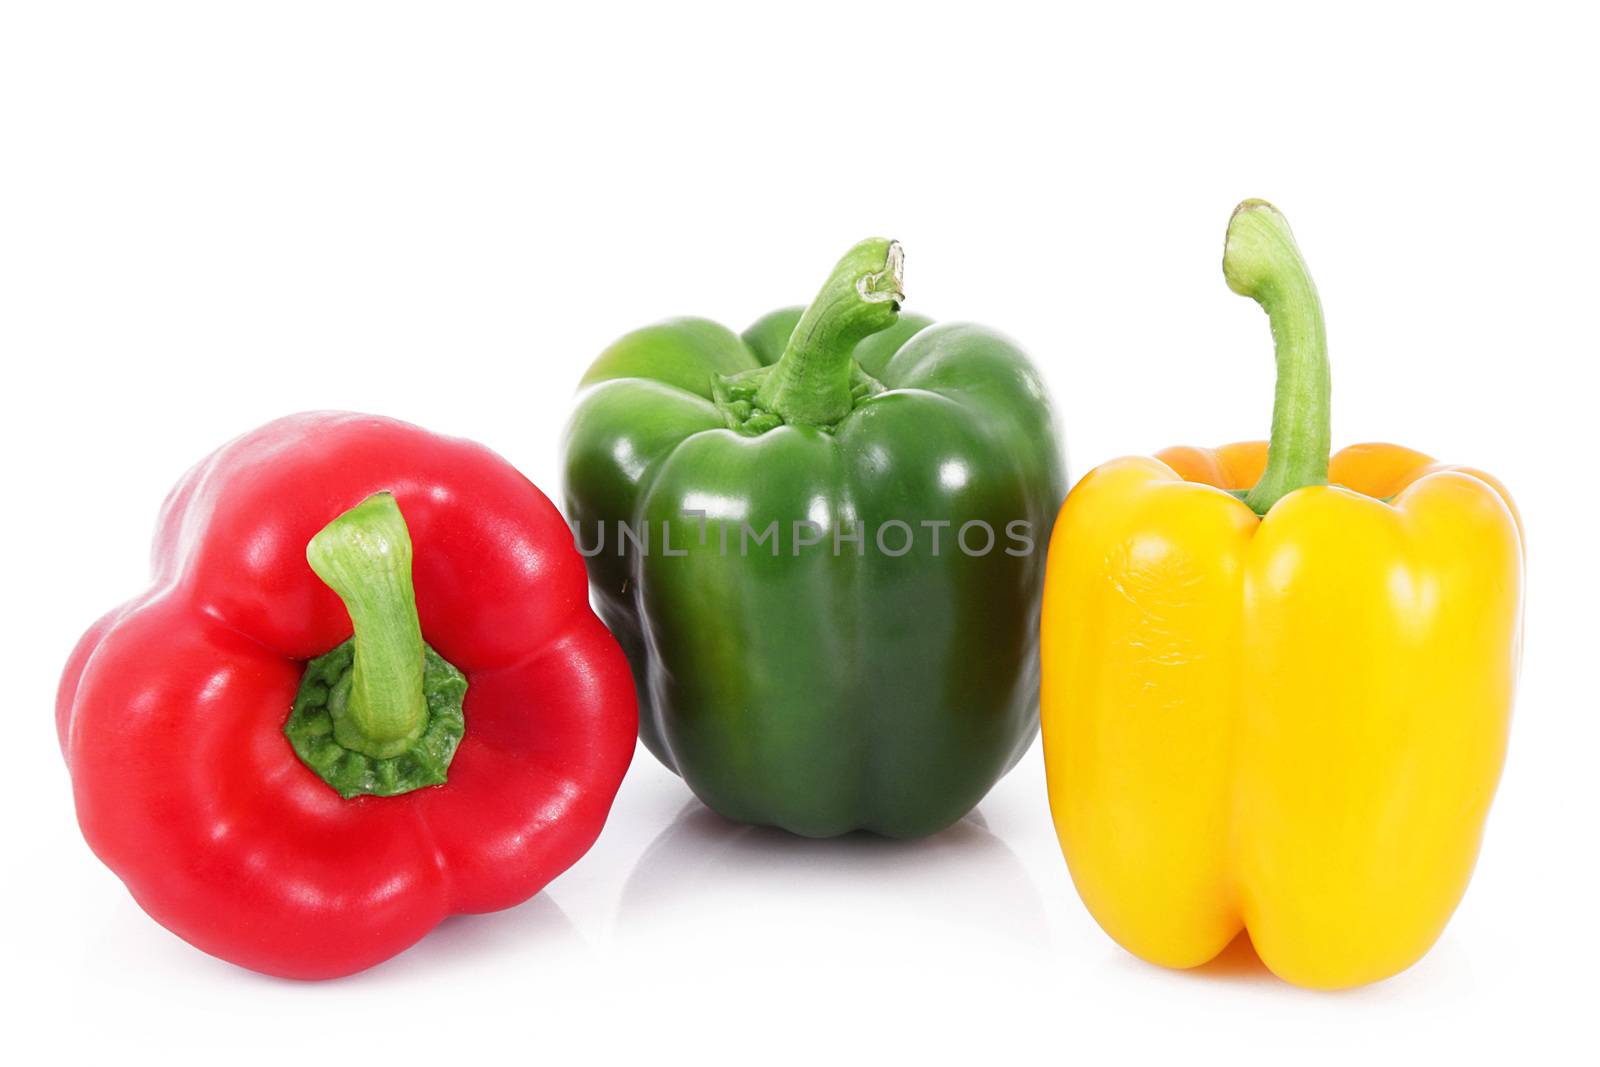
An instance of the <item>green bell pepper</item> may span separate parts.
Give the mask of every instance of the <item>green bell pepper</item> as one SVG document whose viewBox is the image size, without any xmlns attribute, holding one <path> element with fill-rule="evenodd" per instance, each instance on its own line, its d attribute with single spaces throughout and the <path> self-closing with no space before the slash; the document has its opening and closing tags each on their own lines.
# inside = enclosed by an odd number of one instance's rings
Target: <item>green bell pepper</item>
<svg viewBox="0 0 1600 1067">
<path fill-rule="evenodd" d="M 860 829 L 911 838 L 943 829 L 972 809 L 1027 748 L 1038 729 L 1038 622 L 1045 548 L 1066 485 L 1051 409 L 1041 377 L 1014 343 L 990 329 L 904 315 L 899 244 L 870 239 L 849 250 L 809 308 L 774 311 L 740 335 L 707 320 L 680 318 L 632 332 L 607 348 L 586 374 L 564 445 L 566 502 L 602 615 L 629 654 L 637 687 L 643 740 L 705 803 L 728 818 L 820 837 Z"/>
</svg>

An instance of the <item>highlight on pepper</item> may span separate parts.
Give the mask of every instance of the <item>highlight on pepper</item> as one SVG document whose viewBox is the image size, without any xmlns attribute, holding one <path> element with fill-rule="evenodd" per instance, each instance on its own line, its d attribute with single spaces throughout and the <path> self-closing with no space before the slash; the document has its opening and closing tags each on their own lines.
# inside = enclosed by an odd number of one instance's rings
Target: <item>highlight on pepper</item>
<svg viewBox="0 0 1600 1067">
<path fill-rule="evenodd" d="M 1409 967 L 1433 945 L 1466 890 L 1503 762 L 1521 643 L 1523 548 L 1520 520 L 1506 490 L 1492 476 L 1395 445 L 1357 444 L 1330 457 L 1329 373 L 1321 303 L 1285 218 L 1268 203 L 1246 200 L 1230 220 L 1223 263 L 1227 283 L 1267 311 L 1276 348 L 1277 382 L 1269 440 L 1206 449 L 1185 447 L 1105 463 L 1082 478 L 1063 504 L 1050 545 L 1042 621 L 1042 723 L 1051 808 L 1065 859 L 1085 904 L 1109 935 L 1142 959 L 1181 969 L 1207 962 L 1244 930 L 1269 969 L 1302 987 L 1339 988 L 1377 981 Z"/>
</svg>

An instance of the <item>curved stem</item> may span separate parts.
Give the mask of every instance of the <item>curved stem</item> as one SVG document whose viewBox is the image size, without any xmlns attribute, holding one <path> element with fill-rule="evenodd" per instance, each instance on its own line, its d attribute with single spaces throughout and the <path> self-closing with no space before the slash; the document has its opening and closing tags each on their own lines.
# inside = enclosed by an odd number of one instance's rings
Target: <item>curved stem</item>
<svg viewBox="0 0 1600 1067">
<path fill-rule="evenodd" d="M 392 494 L 380 491 L 330 522 L 308 543 L 307 558 L 314 572 L 341 597 L 349 613 L 354 631 L 354 664 L 348 697 L 340 714 L 334 715 L 334 738 L 341 746 L 381 760 L 405 752 L 427 726 L 429 713 L 424 691 L 424 648 L 412 582 L 412 546 L 405 521 Z"/>
<path fill-rule="evenodd" d="M 841 259 L 796 326 L 783 353 L 757 393 L 757 404 L 791 424 L 831 427 L 853 408 L 852 387 L 853 351 L 861 339 L 894 325 L 903 299 L 903 253 L 898 242 L 875 238 L 858 243 Z"/>
<path fill-rule="evenodd" d="M 1255 300 L 1268 313 L 1276 352 L 1276 386 L 1267 464 L 1259 480 L 1243 499 L 1260 516 L 1264 515 L 1280 498 L 1303 486 L 1327 484 L 1330 447 L 1330 378 L 1323 313 L 1313 281 L 1284 216 L 1265 200 L 1246 200 L 1235 209 L 1227 231 L 1223 268 L 1230 289 Z"/>
</svg>

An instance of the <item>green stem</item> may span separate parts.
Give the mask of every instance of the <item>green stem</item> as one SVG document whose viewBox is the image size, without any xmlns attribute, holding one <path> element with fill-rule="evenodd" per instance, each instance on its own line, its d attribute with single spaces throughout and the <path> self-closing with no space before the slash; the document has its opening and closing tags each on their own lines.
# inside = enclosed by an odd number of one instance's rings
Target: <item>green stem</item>
<svg viewBox="0 0 1600 1067">
<path fill-rule="evenodd" d="M 788 424 L 828 427 L 839 422 L 855 406 L 852 394 L 855 346 L 865 337 L 894 325 L 903 299 L 903 254 L 899 243 L 884 239 L 867 239 L 846 253 L 797 324 L 783 353 L 757 393 L 758 406 L 779 416 Z"/>
<path fill-rule="evenodd" d="M 1330 378 L 1323 313 L 1314 284 L 1284 216 L 1265 200 L 1246 200 L 1235 209 L 1227 231 L 1223 267 L 1230 289 L 1255 300 L 1268 313 L 1276 352 L 1276 388 L 1265 472 L 1243 499 L 1258 515 L 1264 515 L 1280 498 L 1301 487 L 1327 484 L 1330 448 Z"/>
<path fill-rule="evenodd" d="M 406 523 L 392 494 L 379 492 L 333 520 L 309 542 L 306 556 L 314 572 L 342 598 L 354 630 L 354 665 L 349 694 L 342 713 L 334 718 L 334 739 L 345 748 L 380 760 L 405 752 L 427 727 L 429 713 L 424 691 L 424 648 L 412 582 L 412 547 Z"/>
</svg>

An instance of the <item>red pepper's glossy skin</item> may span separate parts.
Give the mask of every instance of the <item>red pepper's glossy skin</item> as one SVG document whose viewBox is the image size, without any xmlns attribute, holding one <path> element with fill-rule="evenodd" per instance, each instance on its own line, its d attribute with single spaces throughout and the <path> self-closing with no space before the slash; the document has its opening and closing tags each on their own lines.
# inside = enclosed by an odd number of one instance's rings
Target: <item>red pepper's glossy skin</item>
<svg viewBox="0 0 1600 1067">
<path fill-rule="evenodd" d="M 171 494 L 158 521 L 152 590 L 91 626 L 67 663 L 58 694 L 58 728 L 86 841 L 157 921 L 206 952 L 257 971 L 294 978 L 326 978 L 359 971 L 406 949 L 450 913 L 500 910 L 528 899 L 582 855 L 597 837 L 634 750 L 636 718 L 632 677 L 619 647 L 588 607 L 586 571 L 563 517 L 523 475 L 482 446 L 379 417 L 313 412 L 281 419 L 228 444 L 188 473 Z M 334 517 L 381 489 L 395 494 L 413 541 L 416 600 L 424 639 L 467 675 L 466 732 L 444 784 L 398 796 L 343 799 L 299 761 L 282 731 L 306 660 L 331 650 L 352 633 L 345 606 L 306 564 L 306 542 Z"/>
</svg>

